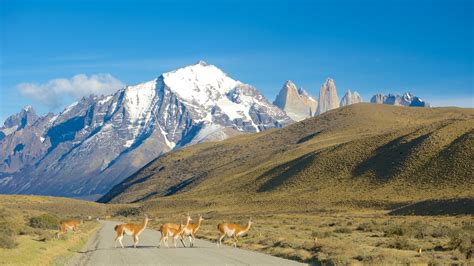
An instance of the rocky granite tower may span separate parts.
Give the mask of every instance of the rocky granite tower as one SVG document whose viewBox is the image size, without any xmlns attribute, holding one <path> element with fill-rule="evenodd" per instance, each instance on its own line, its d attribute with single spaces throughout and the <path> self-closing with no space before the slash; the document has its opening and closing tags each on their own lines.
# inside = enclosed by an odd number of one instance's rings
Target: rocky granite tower
<svg viewBox="0 0 474 266">
<path fill-rule="evenodd" d="M 359 93 L 356 90 L 353 94 L 349 89 L 344 96 L 342 98 L 340 104 L 341 107 L 349 105 L 358 103 L 363 102 L 363 100 Z"/>
<path fill-rule="evenodd" d="M 303 88 L 297 89 L 295 85 L 292 81 L 288 80 L 285 83 L 276 98 L 273 104 L 277 106 L 286 112 L 289 117 L 296 121 L 300 121 L 312 116 L 315 114 L 317 107 L 317 101 L 308 94 Z"/>
<path fill-rule="evenodd" d="M 319 115 L 325 112 L 339 107 L 339 99 L 337 95 L 336 87 L 333 79 L 329 78 L 327 78 L 323 85 L 320 87 L 319 100 L 318 104 L 317 113 L 315 114 Z"/>
</svg>

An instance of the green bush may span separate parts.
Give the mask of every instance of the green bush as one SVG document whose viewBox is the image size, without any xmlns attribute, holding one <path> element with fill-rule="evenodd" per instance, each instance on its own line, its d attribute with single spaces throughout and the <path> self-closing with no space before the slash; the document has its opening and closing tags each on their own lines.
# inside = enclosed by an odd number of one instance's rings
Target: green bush
<svg viewBox="0 0 474 266">
<path fill-rule="evenodd" d="M 44 242 L 51 241 L 49 240 L 53 239 L 53 235 L 49 232 L 47 231 L 43 231 L 38 234 L 38 241 Z"/>
<path fill-rule="evenodd" d="M 410 229 L 408 225 L 404 224 L 403 225 L 397 224 L 390 224 L 383 228 L 384 236 L 388 237 L 395 236 L 405 236 L 409 234 Z"/>
<path fill-rule="evenodd" d="M 337 228 L 333 231 L 336 233 L 352 233 L 352 229 L 351 229 L 347 227 L 341 227 Z"/>
<path fill-rule="evenodd" d="M 15 235 L 13 231 L 5 228 L 1 228 L 0 231 L 0 248 L 9 249 L 15 248 L 18 245 L 15 240 L 16 240 Z"/>
<path fill-rule="evenodd" d="M 428 224 L 420 222 L 415 222 L 411 224 L 410 223 L 409 229 L 410 227 L 410 235 L 418 239 L 424 239 L 431 234 L 431 228 Z"/>
<path fill-rule="evenodd" d="M 125 217 L 134 216 L 138 216 L 142 214 L 142 212 L 140 208 L 128 207 L 130 208 L 124 208 L 117 211 L 114 215 L 115 216 L 121 216 Z"/>
<path fill-rule="evenodd" d="M 402 250 L 416 250 L 416 247 L 410 243 L 408 239 L 404 237 L 397 237 L 393 239 L 391 239 L 387 244 L 386 242 L 385 247 L 390 248 L 392 248 Z"/>
<path fill-rule="evenodd" d="M 311 235 L 314 238 L 328 238 L 334 235 L 332 232 L 327 231 L 323 232 L 319 231 L 313 231 Z"/>
<path fill-rule="evenodd" d="M 438 227 L 433 228 L 432 233 L 431 231 L 431 236 L 435 238 L 449 237 L 451 230 L 449 227 L 445 226 L 440 226 Z"/>
<path fill-rule="evenodd" d="M 57 216 L 49 214 L 41 214 L 43 215 L 32 217 L 31 217 L 29 221 L 29 225 L 33 228 L 46 229 L 57 229 L 59 228 L 60 220 Z"/>
<path fill-rule="evenodd" d="M 356 230 L 366 232 L 371 232 L 375 230 L 374 225 L 371 223 L 363 223 L 359 224 L 357 228 L 356 229 Z"/>
<path fill-rule="evenodd" d="M 474 253 L 474 235 L 471 233 L 460 229 L 458 230 L 453 230 L 450 234 L 450 240 L 448 244 L 448 249 L 455 250 L 457 249 L 466 256 L 466 259 L 470 259 L 473 257 Z"/>
</svg>

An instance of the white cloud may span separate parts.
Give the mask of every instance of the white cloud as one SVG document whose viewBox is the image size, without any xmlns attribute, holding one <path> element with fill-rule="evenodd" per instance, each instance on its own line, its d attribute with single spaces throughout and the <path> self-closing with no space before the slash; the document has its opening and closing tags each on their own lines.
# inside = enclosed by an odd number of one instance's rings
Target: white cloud
<svg viewBox="0 0 474 266">
<path fill-rule="evenodd" d="M 125 86 L 123 82 L 117 79 L 110 74 L 95 74 L 88 76 L 84 74 L 78 74 L 69 79 L 63 78 L 54 79 L 42 84 L 30 83 L 22 83 L 16 86 L 17 88 L 22 95 L 37 101 L 51 108 L 56 108 L 62 105 L 64 97 L 70 97 L 76 99 L 93 94 L 98 95 L 104 95 L 112 93 Z"/>
</svg>

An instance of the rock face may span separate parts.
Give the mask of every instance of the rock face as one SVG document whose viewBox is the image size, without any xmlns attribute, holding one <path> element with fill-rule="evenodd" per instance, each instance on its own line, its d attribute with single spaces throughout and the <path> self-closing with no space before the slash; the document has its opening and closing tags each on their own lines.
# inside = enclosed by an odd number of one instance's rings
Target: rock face
<svg viewBox="0 0 474 266">
<path fill-rule="evenodd" d="M 387 97 L 388 96 L 386 96 L 382 94 L 375 94 L 371 99 L 370 103 L 384 104 Z"/>
<path fill-rule="evenodd" d="M 323 85 L 320 88 L 319 98 L 317 112 L 316 114 L 319 115 L 327 111 L 334 109 L 339 108 L 339 99 L 337 95 L 336 87 L 332 78 L 327 78 Z"/>
<path fill-rule="evenodd" d="M 402 106 L 423 107 L 429 107 L 430 105 L 419 97 L 415 96 L 409 92 L 407 92 L 401 96 L 397 94 L 393 94 L 391 93 L 387 95 L 379 94 L 374 95 L 371 99 L 371 103 L 383 104 L 394 105 Z"/>
<path fill-rule="evenodd" d="M 276 98 L 273 104 L 284 110 L 289 117 L 296 121 L 300 121 L 310 117 L 314 116 L 317 108 L 317 101 L 308 94 L 303 88 L 297 89 L 294 83 L 289 80 L 285 82 L 285 83 Z"/>
<path fill-rule="evenodd" d="M 267 101 L 263 95 L 253 87 L 230 78 L 218 68 L 201 61 L 196 64 L 166 73 L 153 80 L 132 86 L 128 86 L 111 95 L 86 97 L 71 105 L 57 115 L 50 114 L 38 117 L 31 108 L 27 108 L 18 114 L 10 117 L 0 129 L 2 136 L 0 140 L 0 193 L 13 194 L 33 194 L 76 197 L 95 199 L 106 192 L 114 185 L 121 181 L 158 156 L 173 149 L 205 141 L 220 140 L 240 133 L 261 131 L 281 126 L 293 122 L 284 112 Z"/>
<path fill-rule="evenodd" d="M 340 104 L 341 107 L 349 105 L 358 103 L 363 102 L 363 100 L 359 93 L 356 90 L 353 94 L 349 89 L 344 96 L 342 98 Z"/>
</svg>

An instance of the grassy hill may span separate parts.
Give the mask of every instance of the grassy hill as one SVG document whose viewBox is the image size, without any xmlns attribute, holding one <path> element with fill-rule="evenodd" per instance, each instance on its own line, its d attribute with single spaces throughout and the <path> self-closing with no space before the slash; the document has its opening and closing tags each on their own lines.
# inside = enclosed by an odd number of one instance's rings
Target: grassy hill
<svg viewBox="0 0 474 266">
<path fill-rule="evenodd" d="M 88 239 L 99 227 L 99 223 L 94 218 L 103 218 L 110 214 L 117 206 L 64 198 L 40 196 L 14 195 L 0 195 L 0 265 L 63 265 L 78 252 Z M 70 218 L 75 218 L 85 221 L 79 227 L 81 232 L 74 234 L 70 232 L 61 236 L 60 240 L 54 239 L 54 235 L 58 231 L 59 221 Z"/>
<path fill-rule="evenodd" d="M 216 225 L 221 222 L 235 222 L 244 225 L 251 216 L 254 224 L 246 236 L 241 239 L 240 247 L 313 264 L 343 265 L 352 264 L 472 264 L 474 251 L 474 179 L 472 173 L 474 166 L 474 110 L 457 108 L 410 108 L 384 105 L 356 104 L 279 129 L 271 130 L 256 134 L 241 135 L 221 142 L 199 144 L 168 153 L 156 159 L 110 191 L 101 201 L 115 204 L 102 204 L 57 198 L 18 196 L 0 196 L 0 207 L 15 213 L 25 222 L 31 217 L 46 212 L 62 217 L 78 217 L 115 215 L 114 220 L 140 221 L 145 213 L 153 218 L 148 227 L 157 229 L 165 222 L 179 223 L 189 211 L 195 220 L 200 213 L 205 219 L 198 234 L 199 238 L 215 241 L 217 236 Z M 38 234 L 34 232 L 32 236 L 17 236 L 18 248 L 0 250 L 0 257 L 15 259 L 14 252 L 40 251 L 31 261 L 43 257 L 53 258 L 52 253 L 46 255 L 40 247 L 51 249 L 57 241 L 38 242 Z M 81 245 L 70 236 L 69 246 Z M 63 250 L 55 253 L 70 254 L 64 245 Z M 18 262 L 11 260 L 0 261 L 6 263 Z"/>
<path fill-rule="evenodd" d="M 239 136 L 222 142 L 200 144 L 169 153 L 158 158 L 114 188 L 102 198 L 101 202 L 125 203 L 159 199 L 165 205 L 169 198 L 171 204 L 182 204 L 186 206 L 222 206 L 245 205 L 245 209 L 287 210 L 296 208 L 301 211 L 310 210 L 323 206 L 342 207 L 375 207 L 390 208 L 411 202 L 434 199 L 469 198 L 474 196 L 474 179 L 471 174 L 474 167 L 474 110 L 457 108 L 414 108 L 369 104 L 357 104 L 328 112 L 321 116 L 305 120 L 282 129 L 271 130 L 257 134 Z"/>
<path fill-rule="evenodd" d="M 474 167 L 474 110 L 457 108 L 414 108 L 368 104 L 355 104 L 286 127 L 255 134 L 238 136 L 221 142 L 200 144 L 178 150 L 159 157 L 117 186 L 102 198 L 102 202 L 121 203 L 135 203 L 136 220 L 140 220 L 143 213 L 151 214 L 156 219 L 149 227 L 159 228 L 162 223 L 182 221 L 185 212 L 191 212 L 194 218 L 200 213 L 206 218 L 198 237 L 216 241 L 216 224 L 223 221 L 244 224 L 251 215 L 255 223 L 248 235 L 240 242 L 240 247 L 313 264 L 406 264 L 413 263 L 431 264 L 472 263 L 474 232 L 472 216 L 474 212 L 474 179 L 471 172 Z"/>
</svg>

